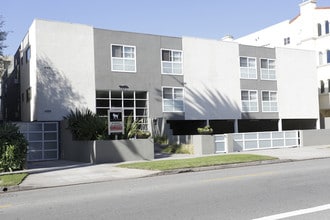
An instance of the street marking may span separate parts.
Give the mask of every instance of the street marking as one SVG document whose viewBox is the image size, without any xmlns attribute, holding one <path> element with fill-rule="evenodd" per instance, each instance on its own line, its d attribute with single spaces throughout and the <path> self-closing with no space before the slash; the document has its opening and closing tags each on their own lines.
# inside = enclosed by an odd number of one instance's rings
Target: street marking
<svg viewBox="0 0 330 220">
<path fill-rule="evenodd" d="M 260 173 L 256 173 L 243 175 L 233 176 L 224 177 L 211 179 L 204 180 L 203 182 L 205 182 L 220 181 L 224 180 L 239 179 L 249 177 L 266 176 L 275 174 L 275 172 L 262 172 Z"/>
<path fill-rule="evenodd" d="M 255 220 L 273 220 L 282 219 L 290 217 L 298 216 L 301 215 L 308 214 L 316 212 L 318 212 L 330 209 L 330 204 L 326 204 L 326 205 L 319 206 L 310 208 L 304 209 L 288 212 L 265 217 L 254 219 Z"/>
</svg>

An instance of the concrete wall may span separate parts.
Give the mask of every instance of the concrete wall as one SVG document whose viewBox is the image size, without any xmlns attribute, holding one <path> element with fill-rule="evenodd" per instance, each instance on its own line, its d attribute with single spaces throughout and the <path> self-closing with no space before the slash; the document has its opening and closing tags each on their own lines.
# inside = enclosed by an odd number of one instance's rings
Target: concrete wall
<svg viewBox="0 0 330 220">
<path fill-rule="evenodd" d="M 238 44 L 230 42 L 183 37 L 185 86 L 185 120 L 228 119 L 236 119 L 240 118 L 241 109 L 239 71 L 239 63 Z"/>
<path fill-rule="evenodd" d="M 60 158 L 62 159 L 75 161 L 89 163 L 110 163 L 130 161 L 146 160 L 150 160 L 154 159 L 154 143 L 149 139 L 121 140 L 87 141 L 77 141 L 73 140 L 70 130 L 67 129 L 67 125 L 65 121 L 61 121 L 61 131 Z"/>
<path fill-rule="evenodd" d="M 193 135 L 192 138 L 192 143 L 194 147 L 194 155 L 203 155 L 214 154 L 215 152 L 215 141 L 213 136 L 211 135 Z"/>
<path fill-rule="evenodd" d="M 322 129 L 318 130 L 301 130 L 300 132 L 301 142 L 301 146 L 306 147 L 306 146 L 325 145 L 330 145 L 330 129 Z"/>
<path fill-rule="evenodd" d="M 31 108 L 34 113 L 33 120 L 44 121 L 59 121 L 71 111 L 69 110 L 88 108 L 95 112 L 95 85 L 93 29 L 91 26 L 76 24 L 39 20 L 35 20 L 34 23 L 36 40 L 34 45 L 31 50 L 33 61 L 37 66 L 36 71 L 30 73 L 32 77 L 35 72 L 38 75 L 32 79 L 36 80 L 32 85 L 33 96 L 35 96 L 35 110 Z"/>
</svg>

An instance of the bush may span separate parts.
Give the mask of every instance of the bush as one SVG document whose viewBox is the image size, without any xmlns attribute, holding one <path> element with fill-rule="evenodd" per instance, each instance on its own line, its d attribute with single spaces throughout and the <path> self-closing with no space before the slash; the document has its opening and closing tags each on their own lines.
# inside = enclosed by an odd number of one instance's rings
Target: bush
<svg viewBox="0 0 330 220">
<path fill-rule="evenodd" d="M 212 134 L 213 133 L 213 129 L 208 125 L 202 128 L 197 128 L 197 132 L 200 134 Z"/>
<path fill-rule="evenodd" d="M 0 125 L 0 172 L 4 172 L 23 169 L 26 161 L 26 156 L 28 143 L 24 135 L 19 132 L 19 128 L 13 124 L 5 123 Z"/>
<path fill-rule="evenodd" d="M 161 151 L 164 153 L 168 153 L 172 154 L 170 153 L 181 154 L 193 154 L 193 147 L 192 145 L 184 144 L 173 144 L 168 146 Z"/>
<path fill-rule="evenodd" d="M 77 109 L 76 109 L 75 113 L 71 110 L 70 114 L 69 114 L 63 118 L 68 120 L 68 128 L 70 129 L 74 139 L 79 140 L 93 140 L 104 139 L 108 136 L 107 133 L 107 121 L 105 118 L 101 118 L 89 110 L 88 109 L 81 111 Z"/>
</svg>

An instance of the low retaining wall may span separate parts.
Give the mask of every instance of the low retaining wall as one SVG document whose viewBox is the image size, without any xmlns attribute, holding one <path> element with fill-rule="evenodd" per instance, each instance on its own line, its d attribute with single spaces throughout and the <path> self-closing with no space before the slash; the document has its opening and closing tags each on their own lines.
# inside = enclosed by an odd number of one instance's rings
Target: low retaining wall
<svg viewBox="0 0 330 220">
<path fill-rule="evenodd" d="M 61 153 L 60 155 L 61 159 L 81 162 L 98 164 L 99 163 L 110 163 L 130 161 L 146 160 L 150 160 L 154 159 L 154 146 L 153 142 L 149 139 L 120 140 L 107 140 L 85 141 L 76 141 L 72 139 L 71 132 L 67 128 L 66 122 L 61 122 Z"/>
<path fill-rule="evenodd" d="M 317 130 L 300 130 L 300 144 L 302 147 L 305 146 L 325 145 L 330 145 L 330 129 L 321 129 Z"/>
</svg>

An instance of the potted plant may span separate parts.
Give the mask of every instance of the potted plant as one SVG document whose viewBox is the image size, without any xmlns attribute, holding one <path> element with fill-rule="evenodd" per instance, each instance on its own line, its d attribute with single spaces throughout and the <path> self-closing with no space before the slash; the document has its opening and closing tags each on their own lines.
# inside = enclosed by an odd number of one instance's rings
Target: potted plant
<svg viewBox="0 0 330 220">
<path fill-rule="evenodd" d="M 200 134 L 212 134 L 213 133 L 213 129 L 208 125 L 206 125 L 206 126 L 201 128 L 197 128 L 197 132 Z"/>
</svg>

